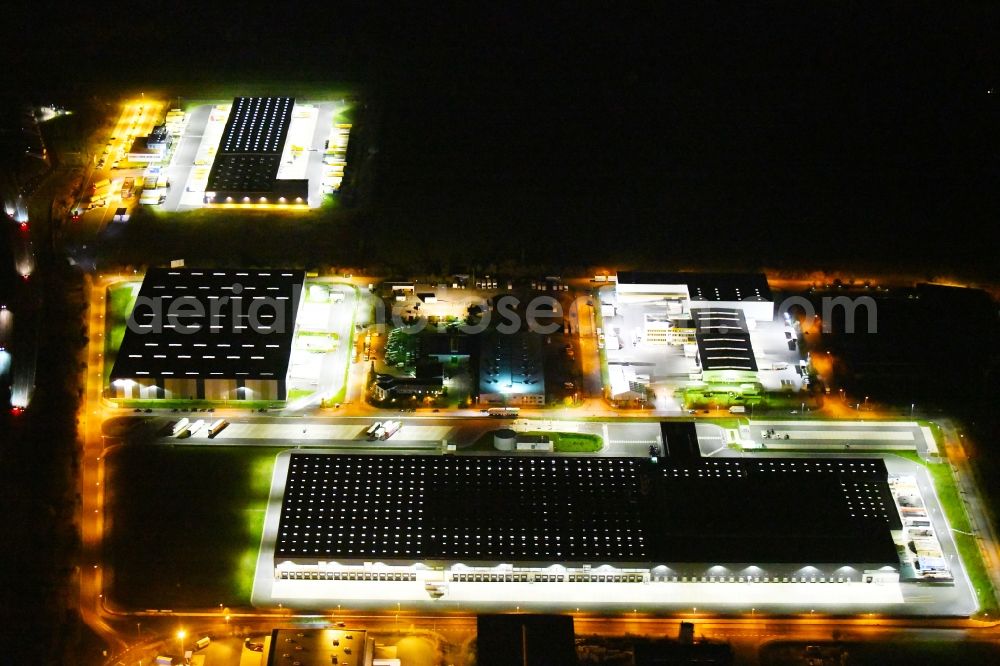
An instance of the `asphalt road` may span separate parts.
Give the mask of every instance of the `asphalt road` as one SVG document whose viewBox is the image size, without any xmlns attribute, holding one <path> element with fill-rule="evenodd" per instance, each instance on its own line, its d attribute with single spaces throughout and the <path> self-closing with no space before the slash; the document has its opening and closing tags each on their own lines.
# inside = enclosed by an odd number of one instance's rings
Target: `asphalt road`
<svg viewBox="0 0 1000 666">
<path fill-rule="evenodd" d="M 194 160 L 213 105 L 206 104 L 196 107 L 191 111 L 187 124 L 179 142 L 175 149 L 170 165 L 163 170 L 171 184 L 167 191 L 167 198 L 162 206 L 163 210 L 172 211 L 178 210 L 187 181 L 194 164 Z"/>
<path fill-rule="evenodd" d="M 567 421 L 556 419 L 496 419 L 484 415 L 459 419 L 447 417 L 419 416 L 388 412 L 383 415 L 332 417 L 303 415 L 299 416 L 261 414 L 236 409 L 218 409 L 212 413 L 190 413 L 159 410 L 150 415 L 137 415 L 122 409 L 122 416 L 146 425 L 133 429 L 131 436 L 141 441 L 189 445 L 303 446 L 357 451 L 420 450 L 431 452 L 440 452 L 442 439 L 454 444 L 467 453 L 500 454 L 495 449 L 471 449 L 483 435 L 502 427 L 512 427 L 516 430 L 568 431 L 595 434 L 603 437 L 604 445 L 598 456 L 647 456 L 651 445 L 661 446 L 659 424 L 654 422 L 588 421 Z M 214 419 L 225 418 L 230 424 L 214 438 L 209 440 L 205 428 L 185 440 L 169 436 L 169 424 L 185 417 L 193 422 L 202 419 L 208 426 Z M 725 430 L 711 423 L 696 423 L 703 455 L 717 455 L 724 447 Z M 404 425 L 389 440 L 369 442 L 364 433 L 372 423 L 386 419 L 399 420 Z"/>
<path fill-rule="evenodd" d="M 632 613 L 610 617 L 577 612 L 572 613 L 576 638 L 585 640 L 590 636 L 608 637 L 629 635 L 656 638 L 677 638 L 681 622 L 693 623 L 695 637 L 728 643 L 732 646 L 736 664 L 758 665 L 760 648 L 777 641 L 791 641 L 821 644 L 831 640 L 892 642 L 935 641 L 996 641 L 1000 633 L 996 625 L 960 620 L 927 619 L 893 619 L 874 614 L 856 618 L 834 618 L 819 614 L 795 617 L 770 615 L 758 612 L 737 618 L 721 618 L 694 612 L 660 616 Z M 218 609 L 186 614 L 140 615 L 116 620 L 121 633 L 129 638 L 128 646 L 109 656 L 107 665 L 132 664 L 145 655 L 176 650 L 179 646 L 175 635 L 178 627 L 184 627 L 189 637 L 214 636 L 213 643 L 204 652 L 207 666 L 236 666 L 241 663 L 243 636 L 263 636 L 275 628 L 316 628 L 343 622 L 346 628 L 369 631 L 379 644 L 393 644 L 402 633 L 434 636 L 449 647 L 449 664 L 463 665 L 458 648 L 475 637 L 477 617 L 467 612 L 433 615 L 415 612 L 404 607 L 398 612 L 365 613 L 345 608 L 331 609 L 328 613 L 294 617 L 285 612 L 233 613 L 227 623 Z"/>
</svg>

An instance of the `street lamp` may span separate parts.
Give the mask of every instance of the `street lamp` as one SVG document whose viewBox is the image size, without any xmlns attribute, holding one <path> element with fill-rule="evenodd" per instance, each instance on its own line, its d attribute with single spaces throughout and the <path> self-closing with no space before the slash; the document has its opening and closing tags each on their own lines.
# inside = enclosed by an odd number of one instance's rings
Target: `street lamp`
<svg viewBox="0 0 1000 666">
<path fill-rule="evenodd" d="M 182 629 L 177 631 L 176 636 L 180 643 L 181 651 L 180 649 L 182 660 L 184 653 L 184 640 L 187 634 L 185 630 Z"/>
</svg>

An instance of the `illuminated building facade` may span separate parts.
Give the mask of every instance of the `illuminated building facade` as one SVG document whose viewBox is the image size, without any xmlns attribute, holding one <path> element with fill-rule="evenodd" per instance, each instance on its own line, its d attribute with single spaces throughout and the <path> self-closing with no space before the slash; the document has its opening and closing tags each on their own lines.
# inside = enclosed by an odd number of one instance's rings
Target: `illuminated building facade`
<svg viewBox="0 0 1000 666">
<path fill-rule="evenodd" d="M 295 100 L 290 97 L 236 97 L 234 101 L 209 175 L 204 198 L 205 204 L 298 205 L 308 205 L 308 179 L 284 180 L 277 177 L 290 124 Z"/>
<path fill-rule="evenodd" d="M 423 582 L 429 587 L 465 582 L 607 582 L 630 583 L 683 582 L 881 582 L 898 580 L 899 562 L 891 531 L 901 527 L 888 485 L 885 464 L 878 459 L 703 459 L 682 444 L 670 447 L 660 459 L 595 457 L 342 455 L 293 453 L 290 457 L 273 557 L 276 580 Z"/>
</svg>

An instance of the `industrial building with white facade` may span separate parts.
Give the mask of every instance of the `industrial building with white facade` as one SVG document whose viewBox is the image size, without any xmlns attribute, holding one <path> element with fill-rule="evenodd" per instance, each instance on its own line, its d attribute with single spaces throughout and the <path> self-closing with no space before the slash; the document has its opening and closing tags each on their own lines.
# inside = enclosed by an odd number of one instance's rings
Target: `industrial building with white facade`
<svg viewBox="0 0 1000 666">
<path fill-rule="evenodd" d="M 808 383 L 806 365 L 797 344 L 793 321 L 775 315 L 775 302 L 765 275 L 759 274 L 619 272 L 616 284 L 599 288 L 601 315 L 600 345 L 605 349 L 607 377 L 606 394 L 612 401 L 653 403 L 659 409 L 680 410 L 686 406 L 675 396 L 680 388 L 708 385 L 729 385 L 735 392 L 798 391 Z"/>
<path fill-rule="evenodd" d="M 770 321 L 773 317 L 774 301 L 766 276 L 761 274 L 627 272 L 617 273 L 616 291 L 622 302 L 646 302 L 657 300 L 666 302 L 670 315 L 683 315 L 693 308 L 710 306 L 743 310 L 749 320 Z"/>
<path fill-rule="evenodd" d="M 328 196 L 339 191 L 345 172 L 350 123 L 338 122 L 346 106 L 344 101 L 307 101 L 289 96 L 241 97 L 228 102 L 197 105 L 184 111 L 172 110 L 167 117 L 167 131 L 174 143 L 168 160 L 148 160 L 162 168 L 164 176 L 176 185 L 164 192 L 166 199 L 161 205 L 167 210 L 186 210 L 208 206 L 234 209 L 267 208 L 304 210 L 321 206 Z"/>
<path fill-rule="evenodd" d="M 281 492 L 280 520 L 274 521 L 273 552 L 262 557 L 258 575 L 273 576 L 272 584 L 285 594 L 321 595 L 397 595 L 402 600 L 419 588 L 425 598 L 460 594 L 465 585 L 475 585 L 485 599 L 511 585 L 525 595 L 523 584 L 541 585 L 549 602 L 569 601 L 593 584 L 616 584 L 602 589 L 619 601 L 656 601 L 658 584 L 761 583 L 801 586 L 828 583 L 862 596 L 865 588 L 898 583 L 900 564 L 892 532 L 902 528 L 880 459 L 700 458 L 693 424 L 672 424 L 664 427 L 665 456 L 628 458 L 521 455 L 473 456 L 405 456 L 289 452 L 283 478 L 275 481 Z"/>
<path fill-rule="evenodd" d="M 110 375 L 109 397 L 127 399 L 285 400 L 287 396 L 289 364 L 297 314 L 303 298 L 304 271 L 279 269 L 238 270 L 153 267 L 146 272 Z"/>
</svg>

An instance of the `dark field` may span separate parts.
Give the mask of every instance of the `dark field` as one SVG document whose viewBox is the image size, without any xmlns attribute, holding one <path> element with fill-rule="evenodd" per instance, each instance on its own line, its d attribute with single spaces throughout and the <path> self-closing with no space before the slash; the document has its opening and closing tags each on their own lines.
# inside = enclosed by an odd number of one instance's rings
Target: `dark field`
<svg viewBox="0 0 1000 666">
<path fill-rule="evenodd" d="M 189 99 L 242 89 L 300 94 L 321 88 L 354 89 L 363 101 L 357 112 L 367 127 L 363 157 L 372 167 L 356 197 L 360 218 L 331 217 L 330 234 L 306 234 L 326 261 L 364 267 L 384 264 L 444 272 L 505 264 L 567 267 L 600 265 L 687 268 L 788 268 L 908 270 L 996 278 L 999 272 L 980 244 L 996 213 L 991 147 L 997 143 L 996 44 L 988 29 L 1000 11 L 995 4 L 968 4 L 955 11 L 897 11 L 890 5 L 858 8 L 780 3 L 700 10 L 690 4 L 653 12 L 517 12 L 503 5 L 452 10 L 413 6 L 380 13 L 316 7 L 299 14 L 295 30 L 274 30 L 266 13 L 243 13 L 237 23 L 222 6 L 203 8 L 197 21 L 179 22 L 144 36 L 144 47 L 158 55 L 156 69 L 124 68 L 109 82 L 105 41 L 77 39 L 74 15 L 46 29 L 45 58 L 35 58 L 37 43 L 13 49 L 19 86 L 58 95 L 94 96 L 124 89 L 168 90 Z"/>
<path fill-rule="evenodd" d="M 233 606 L 249 606 L 255 568 L 274 459 L 281 448 L 200 447 L 127 445 L 108 455 L 109 493 L 105 512 L 107 529 L 105 547 L 111 575 L 109 597 L 116 606 L 129 609 L 218 607 L 220 603 Z"/>
</svg>

